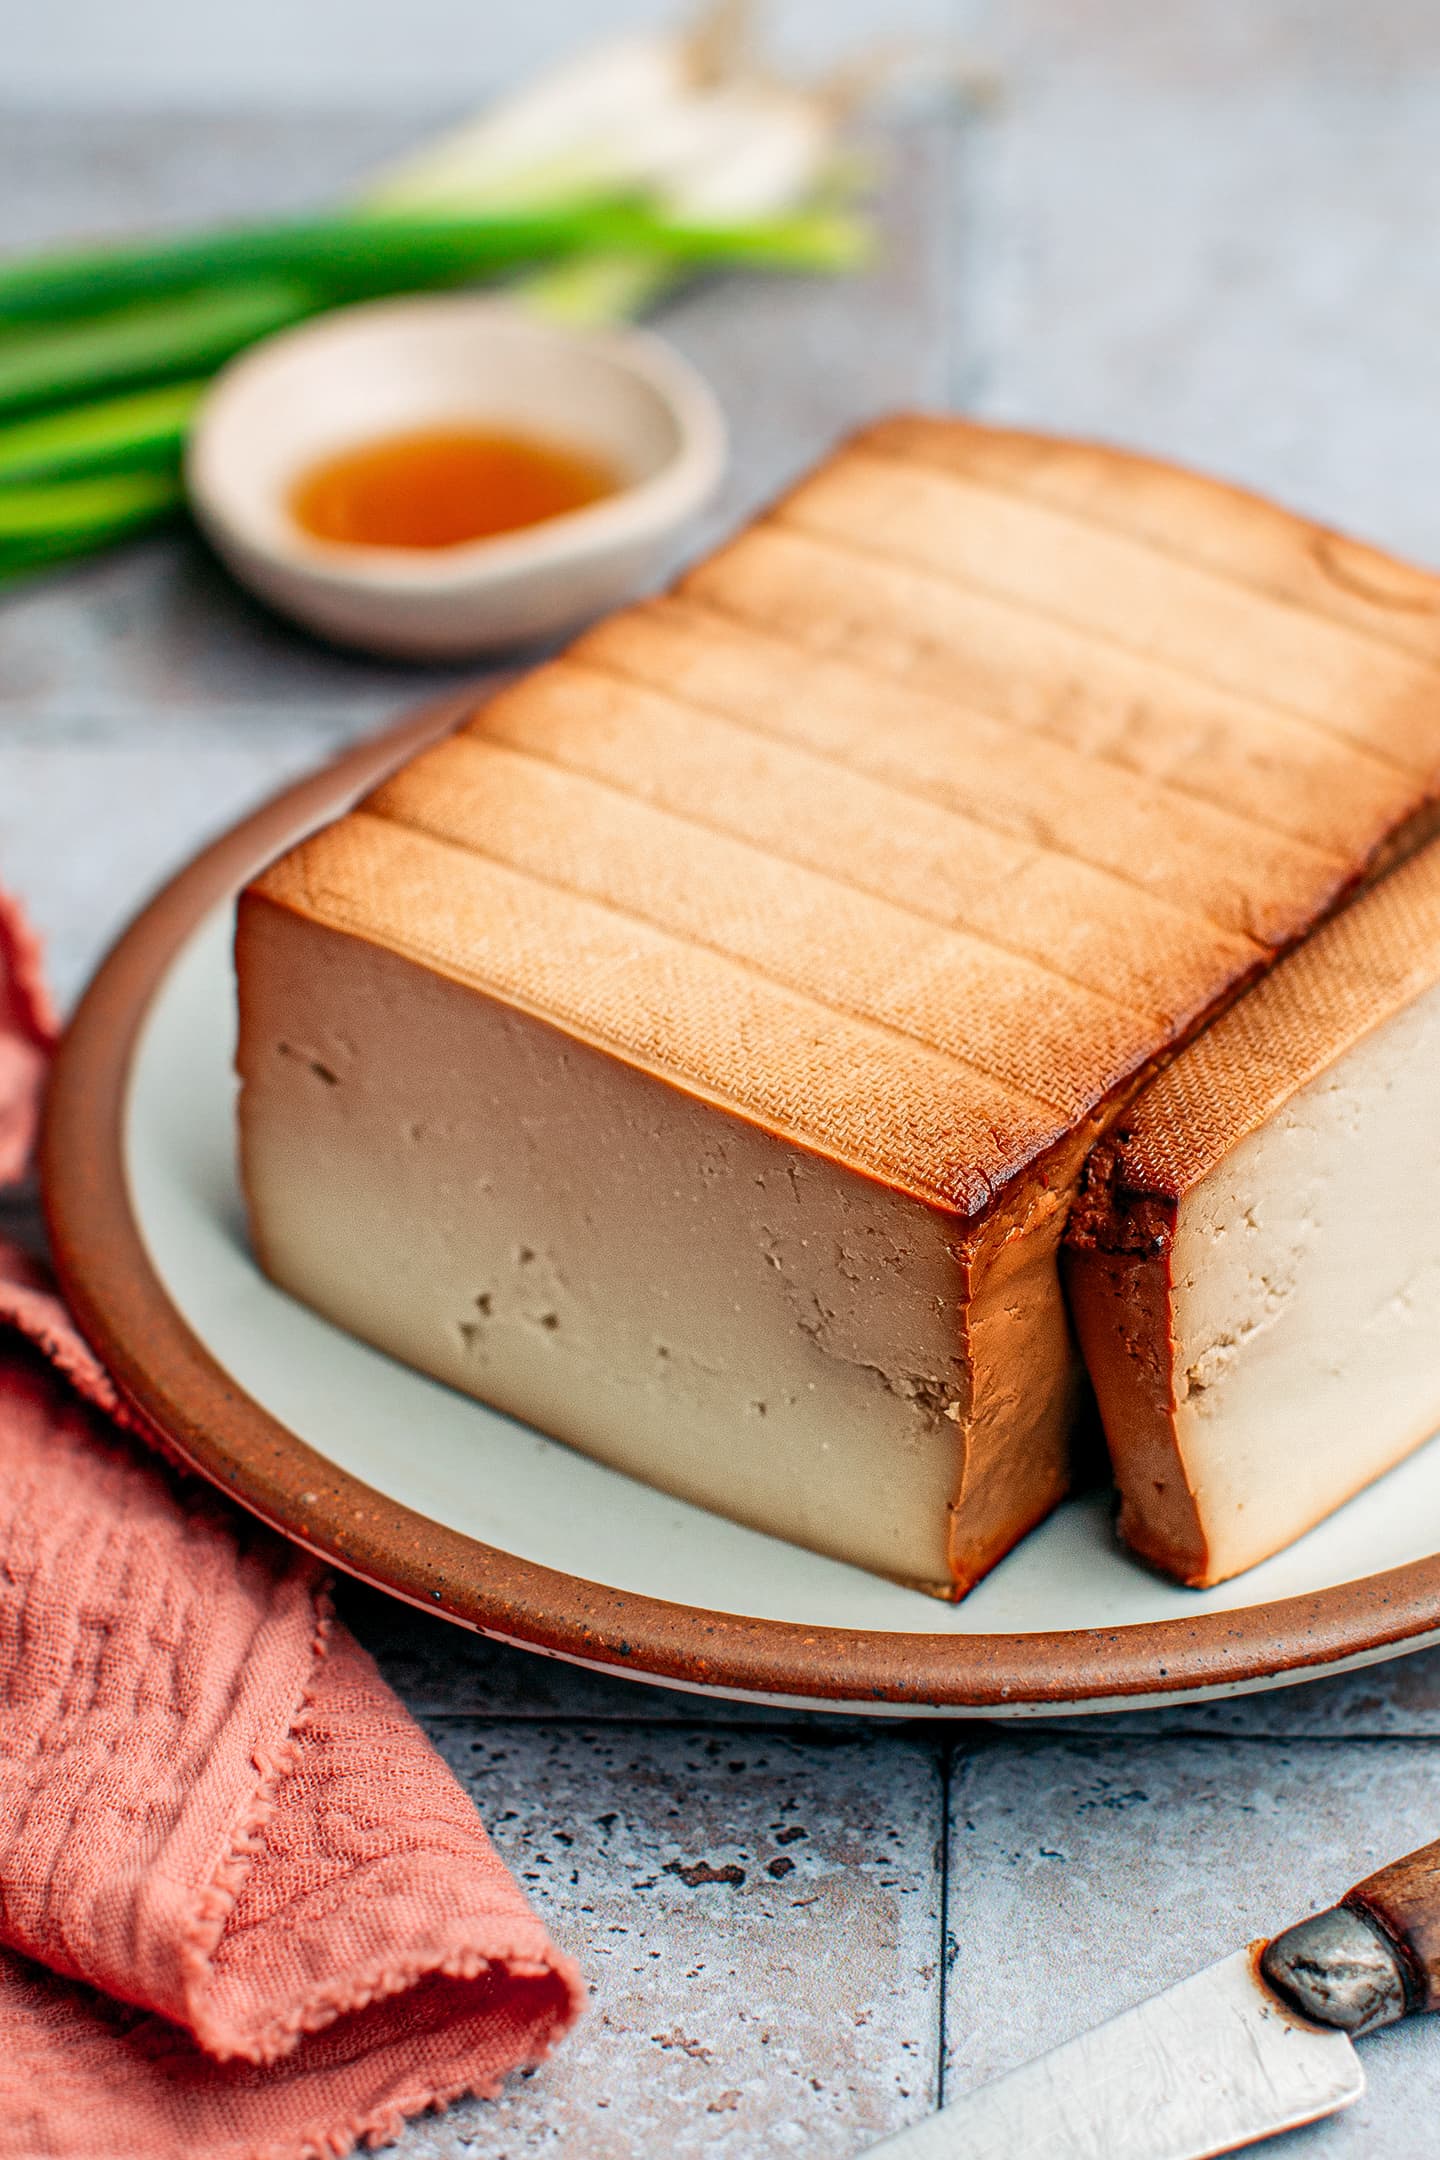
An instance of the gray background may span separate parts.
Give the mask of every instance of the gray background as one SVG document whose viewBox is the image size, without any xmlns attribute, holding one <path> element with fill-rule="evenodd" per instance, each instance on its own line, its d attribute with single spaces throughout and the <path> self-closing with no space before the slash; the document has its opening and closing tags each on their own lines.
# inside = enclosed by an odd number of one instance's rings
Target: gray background
<svg viewBox="0 0 1440 2160">
<path fill-rule="evenodd" d="M 1377 1861 L 1440 1832 L 1440 1654 L 1233 1705 L 1037 1729 L 879 1729 L 765 1716 L 574 1675 L 352 1593 L 351 1617 L 476 1797 L 501 1849 L 595 1983 L 592 2015 L 553 2063 L 502 2098 L 409 2129 L 410 2155 L 847 2155 L 968 2085 L 1340 1891 Z M 746 282 L 687 295 L 664 324 L 715 380 L 736 430 L 737 470 L 698 546 L 867 413 L 915 401 L 1095 432 L 1199 462 L 1440 565 L 1440 8 L 1424 0 L 995 0 L 793 0 L 776 8 L 778 43 L 812 67 L 875 38 L 912 37 L 931 61 L 955 47 L 995 68 L 1000 96 L 982 117 L 922 98 L 889 126 L 884 254 L 862 282 Z M 0 245 L 310 202 L 604 25 L 662 19 L 665 7 L 428 0 L 247 0 L 245 7 L 56 0 L 7 12 L 0 41 Z M 67 1000 L 143 894 L 247 805 L 445 677 L 333 655 L 269 618 L 229 586 L 193 540 L 176 535 L 0 600 L 0 875 L 32 905 Z M 1373 2093 L 1352 2115 L 1285 2143 L 1320 2160 L 1367 2153 L 1417 2160 L 1436 2151 L 1440 2032 L 1421 2027 L 1367 2043 Z M 744 1878 L 689 1887 L 680 1871 L 701 1861 Z"/>
</svg>

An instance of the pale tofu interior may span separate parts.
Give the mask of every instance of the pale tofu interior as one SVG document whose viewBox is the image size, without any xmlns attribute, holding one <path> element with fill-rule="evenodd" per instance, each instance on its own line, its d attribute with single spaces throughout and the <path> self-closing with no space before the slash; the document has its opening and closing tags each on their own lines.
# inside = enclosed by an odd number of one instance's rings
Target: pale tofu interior
<svg viewBox="0 0 1440 2160">
<path fill-rule="evenodd" d="M 1177 1438 L 1208 1546 L 1207 1580 L 1229 1577 L 1289 1542 L 1440 1428 L 1440 990 L 1437 986 L 1370 1034 L 1242 1141 L 1182 1200 L 1173 1251 Z"/>
<path fill-rule="evenodd" d="M 960 1473 L 956 1412 L 968 1391 L 956 1315 L 963 1295 L 952 1216 L 819 1157 L 406 958 L 276 909 L 260 908 L 246 923 L 245 1168 L 266 1271 L 330 1318 L 393 1354 L 616 1466 L 696 1502 L 871 1569 L 949 1590 L 948 1529 Z"/>
</svg>

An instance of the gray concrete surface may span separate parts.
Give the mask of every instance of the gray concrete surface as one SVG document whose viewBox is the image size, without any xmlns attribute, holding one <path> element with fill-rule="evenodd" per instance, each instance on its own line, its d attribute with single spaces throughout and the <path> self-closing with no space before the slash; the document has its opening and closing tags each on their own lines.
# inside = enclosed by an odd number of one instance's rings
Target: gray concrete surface
<svg viewBox="0 0 1440 2160">
<path fill-rule="evenodd" d="M 594 2015 L 560 2057 L 502 2099 L 410 2128 L 403 2153 L 488 2160 L 564 2152 L 595 2160 L 845 2155 L 967 2085 L 1340 1891 L 1377 1860 L 1440 1833 L 1440 1653 L 1269 1696 L 1050 1729 L 851 1730 L 608 1683 L 473 1640 L 365 1594 L 347 1595 L 354 1621 L 474 1792 L 502 1850 L 596 1983 Z M 1201 462 L 1440 564 L 1440 250 L 1440 10 L 1423 0 L 994 0 L 989 8 L 812 0 L 777 10 L 791 50 L 830 56 L 855 36 L 962 34 L 1001 67 L 1002 101 L 983 119 L 921 115 L 894 137 L 881 262 L 853 285 L 750 281 L 687 295 L 664 324 L 715 380 L 736 430 L 736 478 L 697 545 L 778 484 L 842 428 L 887 404 L 922 401 L 1090 431 Z M 329 653 L 261 613 L 181 534 L 0 601 L 0 875 L 32 904 L 67 999 L 144 892 L 250 803 L 441 679 Z M 596 23 L 661 12 L 544 0 L 524 10 L 426 0 L 395 10 L 372 0 L 251 0 L 246 9 L 55 0 L 7 25 L 0 102 L 0 245 L 313 200 Z M 1368 2042 L 1372 2095 L 1350 2118 L 1286 2142 L 1298 2154 L 1425 2160 L 1435 2152 L 1440 2032 L 1421 2027 Z"/>
</svg>

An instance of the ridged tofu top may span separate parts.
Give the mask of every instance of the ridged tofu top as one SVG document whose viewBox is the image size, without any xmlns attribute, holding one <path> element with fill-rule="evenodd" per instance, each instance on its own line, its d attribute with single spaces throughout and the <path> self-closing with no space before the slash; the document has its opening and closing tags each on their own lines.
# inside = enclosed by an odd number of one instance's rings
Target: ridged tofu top
<svg viewBox="0 0 1440 2160">
<path fill-rule="evenodd" d="M 386 944 L 863 1171 L 971 1216 L 1018 1171 L 1105 1103 L 1334 904 L 1440 792 L 1440 583 L 1225 487 L 1120 454 L 943 420 L 893 419 L 858 437 L 665 597 L 624 611 L 476 711 L 464 727 L 258 879 L 254 891 L 333 927 Z"/>
<path fill-rule="evenodd" d="M 1096 1206 L 1119 1211 L 1151 1198 L 1173 1206 L 1217 1167 L 1237 1144 L 1262 1127 L 1299 1092 L 1417 998 L 1440 986 L 1440 841 L 1435 841 L 1395 869 L 1320 928 L 1182 1052 L 1128 1106 L 1095 1169 Z M 1077 1228 L 1086 1242 L 1107 1243 L 1103 1223 L 1087 1220 Z"/>
</svg>

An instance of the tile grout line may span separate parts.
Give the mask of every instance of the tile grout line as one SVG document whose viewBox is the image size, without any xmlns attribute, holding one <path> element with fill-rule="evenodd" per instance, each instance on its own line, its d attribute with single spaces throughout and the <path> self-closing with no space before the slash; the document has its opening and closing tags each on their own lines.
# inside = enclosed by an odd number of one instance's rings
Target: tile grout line
<svg viewBox="0 0 1440 2160">
<path fill-rule="evenodd" d="M 948 2040 L 947 2019 L 949 1975 L 949 1922 L 950 1834 L 953 1777 L 958 1748 L 955 1740 L 947 1739 L 942 1746 L 940 1783 L 941 1817 L 939 1848 L 940 1897 L 939 1913 L 938 2004 L 937 2009 L 935 2103 L 937 2111 L 945 2106 L 946 2057 Z"/>
<path fill-rule="evenodd" d="M 712 1720 L 702 1715 L 667 1718 L 644 1712 L 596 1712 L 565 1708 L 535 1712 L 486 1707 L 438 1707 L 406 1697 L 412 1716 L 432 1722 L 476 1722 L 508 1726 L 559 1725 L 589 1730 L 617 1727 L 712 1734 L 740 1734 L 788 1739 L 802 1745 L 815 1735 L 822 1745 L 890 1738 L 926 1739 L 923 1720 L 908 1721 L 817 1716 L 815 1724 L 754 1719 Z M 1102 1747 L 1124 1744 L 1157 1745 L 1178 1741 L 1233 1744 L 1253 1747 L 1385 1745 L 1440 1746 L 1440 1731 L 1435 1730 L 1247 1732 L 1182 1726 L 1130 1734 L 1114 1731 L 1080 1732 L 1060 1726 L 1017 1720 L 1009 1727 L 986 1726 L 982 1738 L 993 1744 L 1033 1741 Z M 952 1749 L 959 1743 L 949 1738 L 941 1743 Z M 396 1680 L 388 1683 L 399 1692 Z"/>
<path fill-rule="evenodd" d="M 878 1720 L 804 1724 L 754 1719 L 711 1720 L 701 1716 L 665 1718 L 653 1714 L 588 1712 L 582 1709 L 557 1709 L 536 1713 L 512 1710 L 434 1708 L 404 1697 L 412 1717 L 430 1723 L 480 1723 L 510 1727 L 559 1726 L 581 1732 L 618 1728 L 659 1733 L 766 1736 L 803 1744 L 814 1735 L 822 1745 L 857 1744 L 887 1736 L 872 1731 Z M 398 1696 L 402 1688 L 391 1678 L 387 1683 Z M 926 1736 L 910 1734 L 912 1741 Z"/>
</svg>

